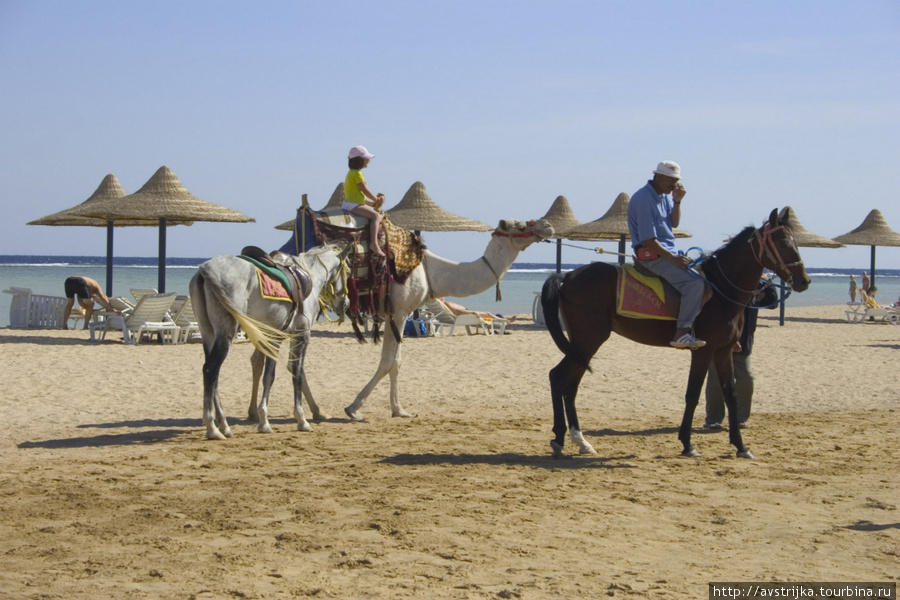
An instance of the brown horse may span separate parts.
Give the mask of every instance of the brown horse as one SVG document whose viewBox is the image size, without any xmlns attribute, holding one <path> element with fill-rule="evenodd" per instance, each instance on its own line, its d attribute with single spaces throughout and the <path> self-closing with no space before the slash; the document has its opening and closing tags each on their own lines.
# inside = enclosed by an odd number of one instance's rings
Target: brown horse
<svg viewBox="0 0 900 600">
<path fill-rule="evenodd" d="M 709 366 L 714 363 L 720 378 L 728 413 L 730 442 L 736 447 L 739 458 L 754 458 L 743 443 L 737 420 L 736 396 L 733 372 L 732 349 L 741 332 L 744 307 L 748 304 L 765 268 L 772 270 L 796 291 L 801 292 L 808 288 L 810 281 L 789 228 L 784 224 L 787 208 L 779 216 L 776 208 L 761 228 L 748 227 L 724 246 L 703 259 L 702 268 L 715 293 L 703 307 L 694 324 L 696 335 L 707 342 L 706 346 L 693 351 L 685 399 L 686 404 L 678 438 L 683 444 L 682 456 L 699 456 L 691 444 L 691 424 Z M 592 357 L 613 332 L 643 344 L 668 347 L 675 331 L 675 321 L 631 318 L 616 314 L 616 294 L 617 268 L 611 264 L 595 263 L 583 266 L 564 275 L 555 274 L 544 283 L 541 296 L 544 316 L 551 336 L 565 356 L 550 372 L 555 438 L 550 443 L 555 456 L 561 456 L 568 422 L 572 442 L 579 446 L 580 453 L 596 453 L 580 431 L 575 405 L 578 387 Z M 568 332 L 568 339 L 560 322 L 560 314 Z"/>
</svg>

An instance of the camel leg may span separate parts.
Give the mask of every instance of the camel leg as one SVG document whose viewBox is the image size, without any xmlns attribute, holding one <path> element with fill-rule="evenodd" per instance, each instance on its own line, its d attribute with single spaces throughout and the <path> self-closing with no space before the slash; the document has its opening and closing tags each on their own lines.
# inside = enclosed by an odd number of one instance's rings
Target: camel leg
<svg viewBox="0 0 900 600">
<path fill-rule="evenodd" d="M 268 401 L 275 375 L 275 371 L 277 367 L 277 362 L 269 357 L 264 357 L 264 367 L 262 381 L 262 394 L 259 402 L 256 408 L 258 418 L 257 431 L 261 433 L 272 433 L 273 431 L 268 420 Z"/>
<path fill-rule="evenodd" d="M 363 404 L 372 391 L 385 375 L 391 373 L 391 402 L 392 416 L 410 418 L 416 416 L 407 412 L 399 404 L 399 369 L 398 362 L 400 354 L 399 343 L 393 334 L 388 333 L 383 340 L 381 359 L 375 374 L 357 396 L 351 405 L 345 407 L 345 412 L 351 420 L 363 420 L 360 410 Z M 402 325 L 405 321 L 405 315 L 393 317 L 401 334 L 403 330 Z"/>
<path fill-rule="evenodd" d="M 305 417 L 302 405 L 302 394 L 304 379 L 304 373 L 303 366 L 305 355 L 309 340 L 308 329 L 306 335 L 298 336 L 292 344 L 290 355 L 290 365 L 293 377 L 294 397 L 294 415 L 297 421 L 297 429 L 300 431 L 312 431 L 312 428 Z"/>
<path fill-rule="evenodd" d="M 254 350 L 250 359 L 252 373 L 251 378 L 252 383 L 251 396 L 248 409 L 248 419 L 252 422 L 259 423 L 259 418 L 257 406 L 259 395 L 259 386 L 265 364 L 265 356 L 257 350 Z"/>
</svg>

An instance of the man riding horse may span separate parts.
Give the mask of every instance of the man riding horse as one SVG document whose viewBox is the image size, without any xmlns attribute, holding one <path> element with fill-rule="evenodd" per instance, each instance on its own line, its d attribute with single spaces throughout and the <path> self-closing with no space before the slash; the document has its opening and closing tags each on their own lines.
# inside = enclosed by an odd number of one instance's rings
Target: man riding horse
<svg viewBox="0 0 900 600">
<path fill-rule="evenodd" d="M 705 346 L 706 342 L 693 336 L 693 323 L 700 311 L 705 287 L 704 280 L 690 269 L 691 260 L 685 255 L 678 253 L 674 243 L 674 228 L 678 227 L 681 217 L 681 202 L 687 192 L 680 182 L 680 166 L 671 160 L 658 163 L 652 179 L 631 197 L 628 207 L 628 227 L 636 257 L 640 265 L 667 281 L 681 293 L 681 299 L 675 336 L 669 345 L 682 349 L 695 349 Z"/>
</svg>

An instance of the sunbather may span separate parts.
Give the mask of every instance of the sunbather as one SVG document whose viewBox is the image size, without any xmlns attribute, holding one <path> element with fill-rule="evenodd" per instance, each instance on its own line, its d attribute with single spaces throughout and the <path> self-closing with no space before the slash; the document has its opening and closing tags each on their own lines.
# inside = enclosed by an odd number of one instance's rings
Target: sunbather
<svg viewBox="0 0 900 600">
<path fill-rule="evenodd" d="M 507 322 L 511 323 L 516 320 L 516 316 L 505 317 L 500 314 L 493 314 L 487 311 L 477 311 L 469 309 L 460 304 L 450 301 L 443 298 L 439 298 L 454 315 L 472 314 L 476 315 L 485 320 L 491 320 L 495 318 L 505 319 Z"/>
</svg>

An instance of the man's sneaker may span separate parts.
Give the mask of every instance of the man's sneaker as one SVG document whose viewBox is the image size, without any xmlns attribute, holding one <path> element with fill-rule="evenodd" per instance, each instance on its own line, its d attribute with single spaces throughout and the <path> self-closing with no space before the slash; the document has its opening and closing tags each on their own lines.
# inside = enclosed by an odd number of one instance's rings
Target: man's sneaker
<svg viewBox="0 0 900 600">
<path fill-rule="evenodd" d="M 703 428 L 703 429 L 708 430 L 719 430 L 723 429 L 723 427 L 722 423 L 704 423 Z"/>
<path fill-rule="evenodd" d="M 670 342 L 670 345 L 679 349 L 695 349 L 700 348 L 706 345 L 706 342 L 698 339 L 689 333 L 685 333 L 680 337 Z"/>
</svg>

